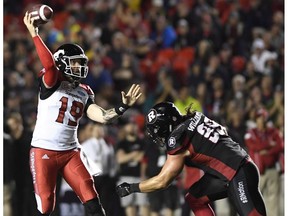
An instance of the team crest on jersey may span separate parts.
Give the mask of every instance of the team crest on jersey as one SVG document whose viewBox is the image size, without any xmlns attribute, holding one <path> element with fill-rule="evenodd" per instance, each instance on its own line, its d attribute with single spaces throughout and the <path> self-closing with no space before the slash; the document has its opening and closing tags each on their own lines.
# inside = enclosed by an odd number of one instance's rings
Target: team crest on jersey
<svg viewBox="0 0 288 216">
<path fill-rule="evenodd" d="M 168 146 L 172 148 L 173 147 L 176 145 L 176 141 L 175 137 L 170 137 L 168 141 Z"/>
<path fill-rule="evenodd" d="M 149 113 L 147 115 L 146 119 L 147 123 L 152 124 L 156 122 L 157 118 L 157 113 L 155 109 L 151 109 Z"/>
</svg>

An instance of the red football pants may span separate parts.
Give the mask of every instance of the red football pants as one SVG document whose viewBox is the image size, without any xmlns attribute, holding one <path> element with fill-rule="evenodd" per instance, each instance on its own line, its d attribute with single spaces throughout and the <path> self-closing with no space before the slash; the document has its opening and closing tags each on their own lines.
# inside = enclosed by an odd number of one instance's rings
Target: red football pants
<svg viewBox="0 0 288 216">
<path fill-rule="evenodd" d="M 60 173 L 65 180 L 71 187 L 80 199 L 82 203 L 84 203 L 98 196 L 94 184 L 93 179 L 86 169 L 80 158 L 80 150 L 77 149 L 64 151 L 57 151 L 47 150 L 39 148 L 31 148 L 30 153 L 30 168 L 33 180 L 34 187 L 38 210 L 42 213 L 50 213 L 54 210 L 55 204 L 55 200 L 56 182 L 58 173 Z"/>
<path fill-rule="evenodd" d="M 215 214 L 209 203 L 209 201 L 208 197 L 205 196 L 197 199 L 189 193 L 188 192 L 185 196 L 185 200 L 187 201 L 195 216 L 215 216 Z"/>
</svg>

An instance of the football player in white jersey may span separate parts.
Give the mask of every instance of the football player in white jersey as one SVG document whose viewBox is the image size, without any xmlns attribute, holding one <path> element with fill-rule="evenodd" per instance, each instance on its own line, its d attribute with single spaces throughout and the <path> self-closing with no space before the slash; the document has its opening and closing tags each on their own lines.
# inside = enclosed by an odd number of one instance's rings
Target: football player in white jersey
<svg viewBox="0 0 288 216">
<path fill-rule="evenodd" d="M 43 215 L 48 216 L 53 212 L 55 205 L 55 197 L 56 179 L 59 172 L 75 192 L 85 207 L 85 209 L 89 216 L 104 216 L 105 212 L 102 207 L 91 176 L 85 167 L 80 157 L 80 151 L 78 147 L 77 129 L 80 120 L 85 112 L 91 120 L 102 123 L 107 123 L 122 115 L 129 107 L 133 105 L 141 95 L 140 86 L 133 84 L 127 93 L 121 91 L 122 97 L 122 104 L 112 109 L 106 110 L 98 106 L 94 102 L 94 95 L 89 86 L 81 84 L 80 80 L 86 77 L 88 72 L 88 59 L 81 47 L 75 44 L 65 44 L 59 47 L 53 56 L 38 34 L 38 28 L 33 25 L 34 20 L 27 11 L 23 20 L 32 38 L 41 62 L 44 68 L 39 75 L 39 98 L 37 119 L 31 145 L 30 158 L 30 165 L 37 203 L 38 215 Z"/>
</svg>

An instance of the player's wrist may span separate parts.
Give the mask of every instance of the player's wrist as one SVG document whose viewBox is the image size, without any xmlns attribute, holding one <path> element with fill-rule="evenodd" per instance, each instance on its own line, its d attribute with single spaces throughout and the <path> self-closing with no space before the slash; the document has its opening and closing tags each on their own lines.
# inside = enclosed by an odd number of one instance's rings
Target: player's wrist
<svg viewBox="0 0 288 216">
<path fill-rule="evenodd" d="M 139 185 L 139 183 L 133 183 L 131 184 L 130 185 L 130 192 L 133 193 L 141 192 Z"/>
<path fill-rule="evenodd" d="M 122 101 L 121 104 L 115 107 L 115 112 L 119 115 L 123 115 L 125 111 L 127 111 L 130 107 L 130 106 L 126 104 L 125 105 Z"/>
</svg>

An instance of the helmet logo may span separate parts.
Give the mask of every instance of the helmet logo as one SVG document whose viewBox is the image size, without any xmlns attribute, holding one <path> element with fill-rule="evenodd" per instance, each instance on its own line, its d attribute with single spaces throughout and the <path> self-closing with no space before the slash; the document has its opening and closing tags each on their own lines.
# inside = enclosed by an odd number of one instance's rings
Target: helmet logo
<svg viewBox="0 0 288 216">
<path fill-rule="evenodd" d="M 147 118 L 146 118 L 148 123 L 151 124 L 155 123 L 155 122 L 157 118 L 157 113 L 155 109 L 151 109 L 149 113 L 147 114 Z"/>
<path fill-rule="evenodd" d="M 64 49 L 62 49 L 58 50 L 57 52 L 55 52 L 53 56 L 56 61 L 58 61 L 60 57 L 64 55 L 65 53 Z"/>
<path fill-rule="evenodd" d="M 170 139 L 168 141 L 168 146 L 170 147 L 174 147 L 176 145 L 176 141 L 175 137 L 170 137 Z"/>
</svg>

